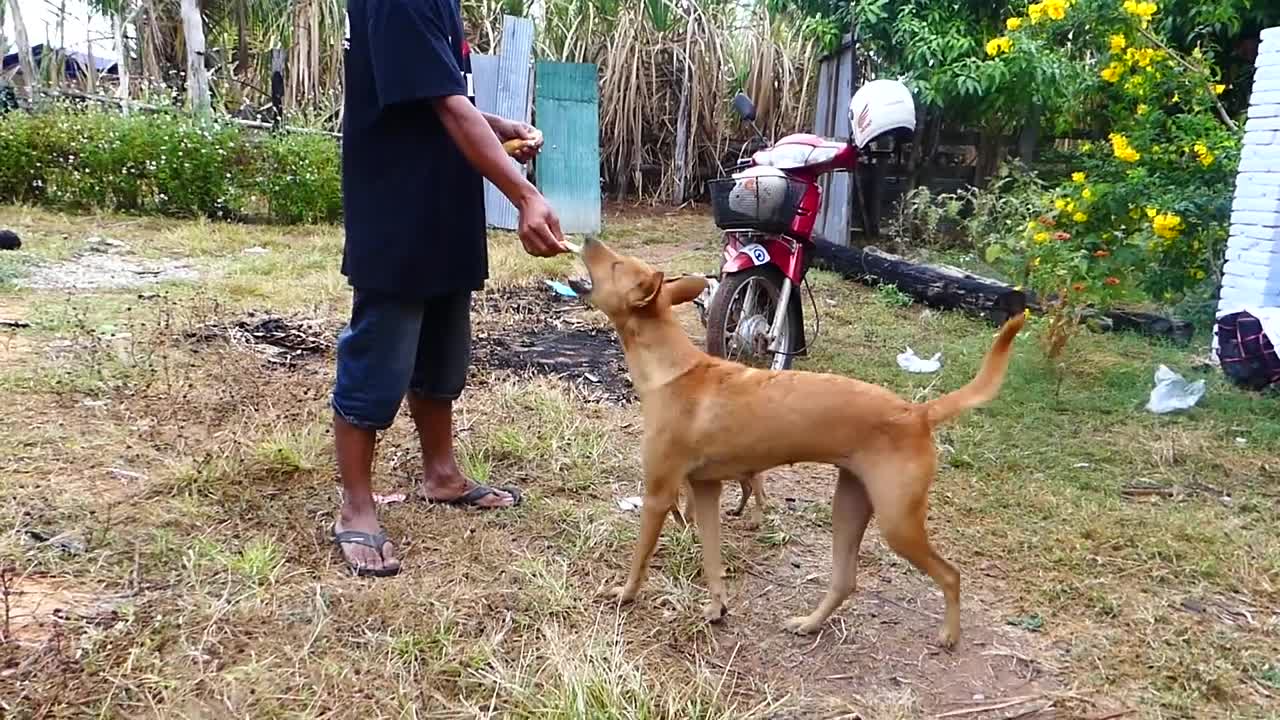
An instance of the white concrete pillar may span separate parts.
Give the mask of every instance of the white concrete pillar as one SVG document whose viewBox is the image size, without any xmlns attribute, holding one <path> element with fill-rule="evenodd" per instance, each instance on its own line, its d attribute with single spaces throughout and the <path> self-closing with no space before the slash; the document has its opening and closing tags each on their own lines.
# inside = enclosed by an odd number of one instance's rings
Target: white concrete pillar
<svg viewBox="0 0 1280 720">
<path fill-rule="evenodd" d="M 1280 26 L 1262 30 L 1231 216 L 1230 234 L 1218 309 L 1220 313 L 1236 311 L 1244 306 L 1261 307 L 1280 307 Z"/>
</svg>

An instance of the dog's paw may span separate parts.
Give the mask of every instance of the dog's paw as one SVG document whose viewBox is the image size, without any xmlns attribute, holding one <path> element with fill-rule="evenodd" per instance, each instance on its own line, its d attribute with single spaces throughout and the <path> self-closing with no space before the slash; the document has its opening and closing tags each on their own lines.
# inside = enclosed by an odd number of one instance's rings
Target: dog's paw
<svg viewBox="0 0 1280 720">
<path fill-rule="evenodd" d="M 610 600 L 625 604 L 633 602 L 637 593 L 626 586 L 617 586 L 606 592 L 606 597 Z"/>
<path fill-rule="evenodd" d="M 720 601 L 713 601 L 704 606 L 702 613 L 704 619 L 710 623 L 719 623 L 728 614 L 727 605 Z"/>
<path fill-rule="evenodd" d="M 811 621 L 809 616 L 798 616 L 785 621 L 784 626 L 788 631 L 798 635 L 809 635 L 815 633 L 820 628 L 822 623 L 817 621 Z"/>
<path fill-rule="evenodd" d="M 958 629 L 953 630 L 944 626 L 939 631 L 937 637 L 937 643 L 943 648 L 947 650 L 954 650 L 958 643 L 960 634 Z"/>
</svg>

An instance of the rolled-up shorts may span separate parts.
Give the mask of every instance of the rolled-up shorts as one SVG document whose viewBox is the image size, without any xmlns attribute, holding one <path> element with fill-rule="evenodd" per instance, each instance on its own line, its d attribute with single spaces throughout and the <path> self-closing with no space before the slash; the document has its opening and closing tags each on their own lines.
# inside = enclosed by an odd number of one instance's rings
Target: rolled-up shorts
<svg viewBox="0 0 1280 720">
<path fill-rule="evenodd" d="M 333 410 L 351 425 L 369 430 L 381 430 L 390 427 L 407 391 L 426 399 L 453 400 L 459 397 L 464 387 L 470 362 L 471 330 L 470 322 L 471 292 L 463 292 L 423 299 L 407 299 L 373 291 L 356 289 L 350 322 L 340 333 L 337 344 L 337 368 L 332 400 Z"/>
</svg>

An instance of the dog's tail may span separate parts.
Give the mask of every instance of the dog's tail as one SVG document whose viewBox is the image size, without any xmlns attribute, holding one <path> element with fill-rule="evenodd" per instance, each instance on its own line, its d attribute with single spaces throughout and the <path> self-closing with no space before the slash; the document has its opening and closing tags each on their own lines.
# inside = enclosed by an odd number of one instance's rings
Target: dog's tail
<svg viewBox="0 0 1280 720">
<path fill-rule="evenodd" d="M 1004 380 L 1014 339 L 1025 323 L 1025 314 L 1019 313 L 1007 321 L 1001 329 L 994 344 L 986 356 L 976 377 L 964 387 L 924 404 L 930 426 L 935 427 L 957 416 L 966 410 L 983 405 L 996 397 Z"/>
</svg>

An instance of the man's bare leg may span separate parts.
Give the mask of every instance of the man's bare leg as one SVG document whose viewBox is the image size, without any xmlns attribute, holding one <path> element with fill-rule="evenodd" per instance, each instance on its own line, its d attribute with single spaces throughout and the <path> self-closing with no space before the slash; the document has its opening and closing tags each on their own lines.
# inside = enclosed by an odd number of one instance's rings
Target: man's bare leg
<svg viewBox="0 0 1280 720">
<path fill-rule="evenodd" d="M 358 428 L 335 414 L 334 423 L 335 450 L 343 492 L 343 500 L 335 527 L 335 532 L 354 531 L 375 534 L 383 532 L 377 517 L 371 486 L 376 435 L 374 431 Z M 399 567 L 399 561 L 394 556 L 394 548 L 390 542 L 384 543 L 381 554 L 373 548 L 353 542 L 341 544 L 341 549 L 350 564 L 356 568 L 380 569 L 391 570 Z"/>
<path fill-rule="evenodd" d="M 445 502 L 461 497 L 476 487 L 475 483 L 463 474 L 457 464 L 453 442 L 452 401 L 422 398 L 410 392 L 408 396 L 410 411 L 419 435 L 424 467 L 423 479 L 418 494 L 425 499 L 441 502 Z M 484 508 L 500 508 L 513 506 L 515 500 L 510 494 L 494 488 L 494 492 L 475 501 L 476 506 Z"/>
</svg>

